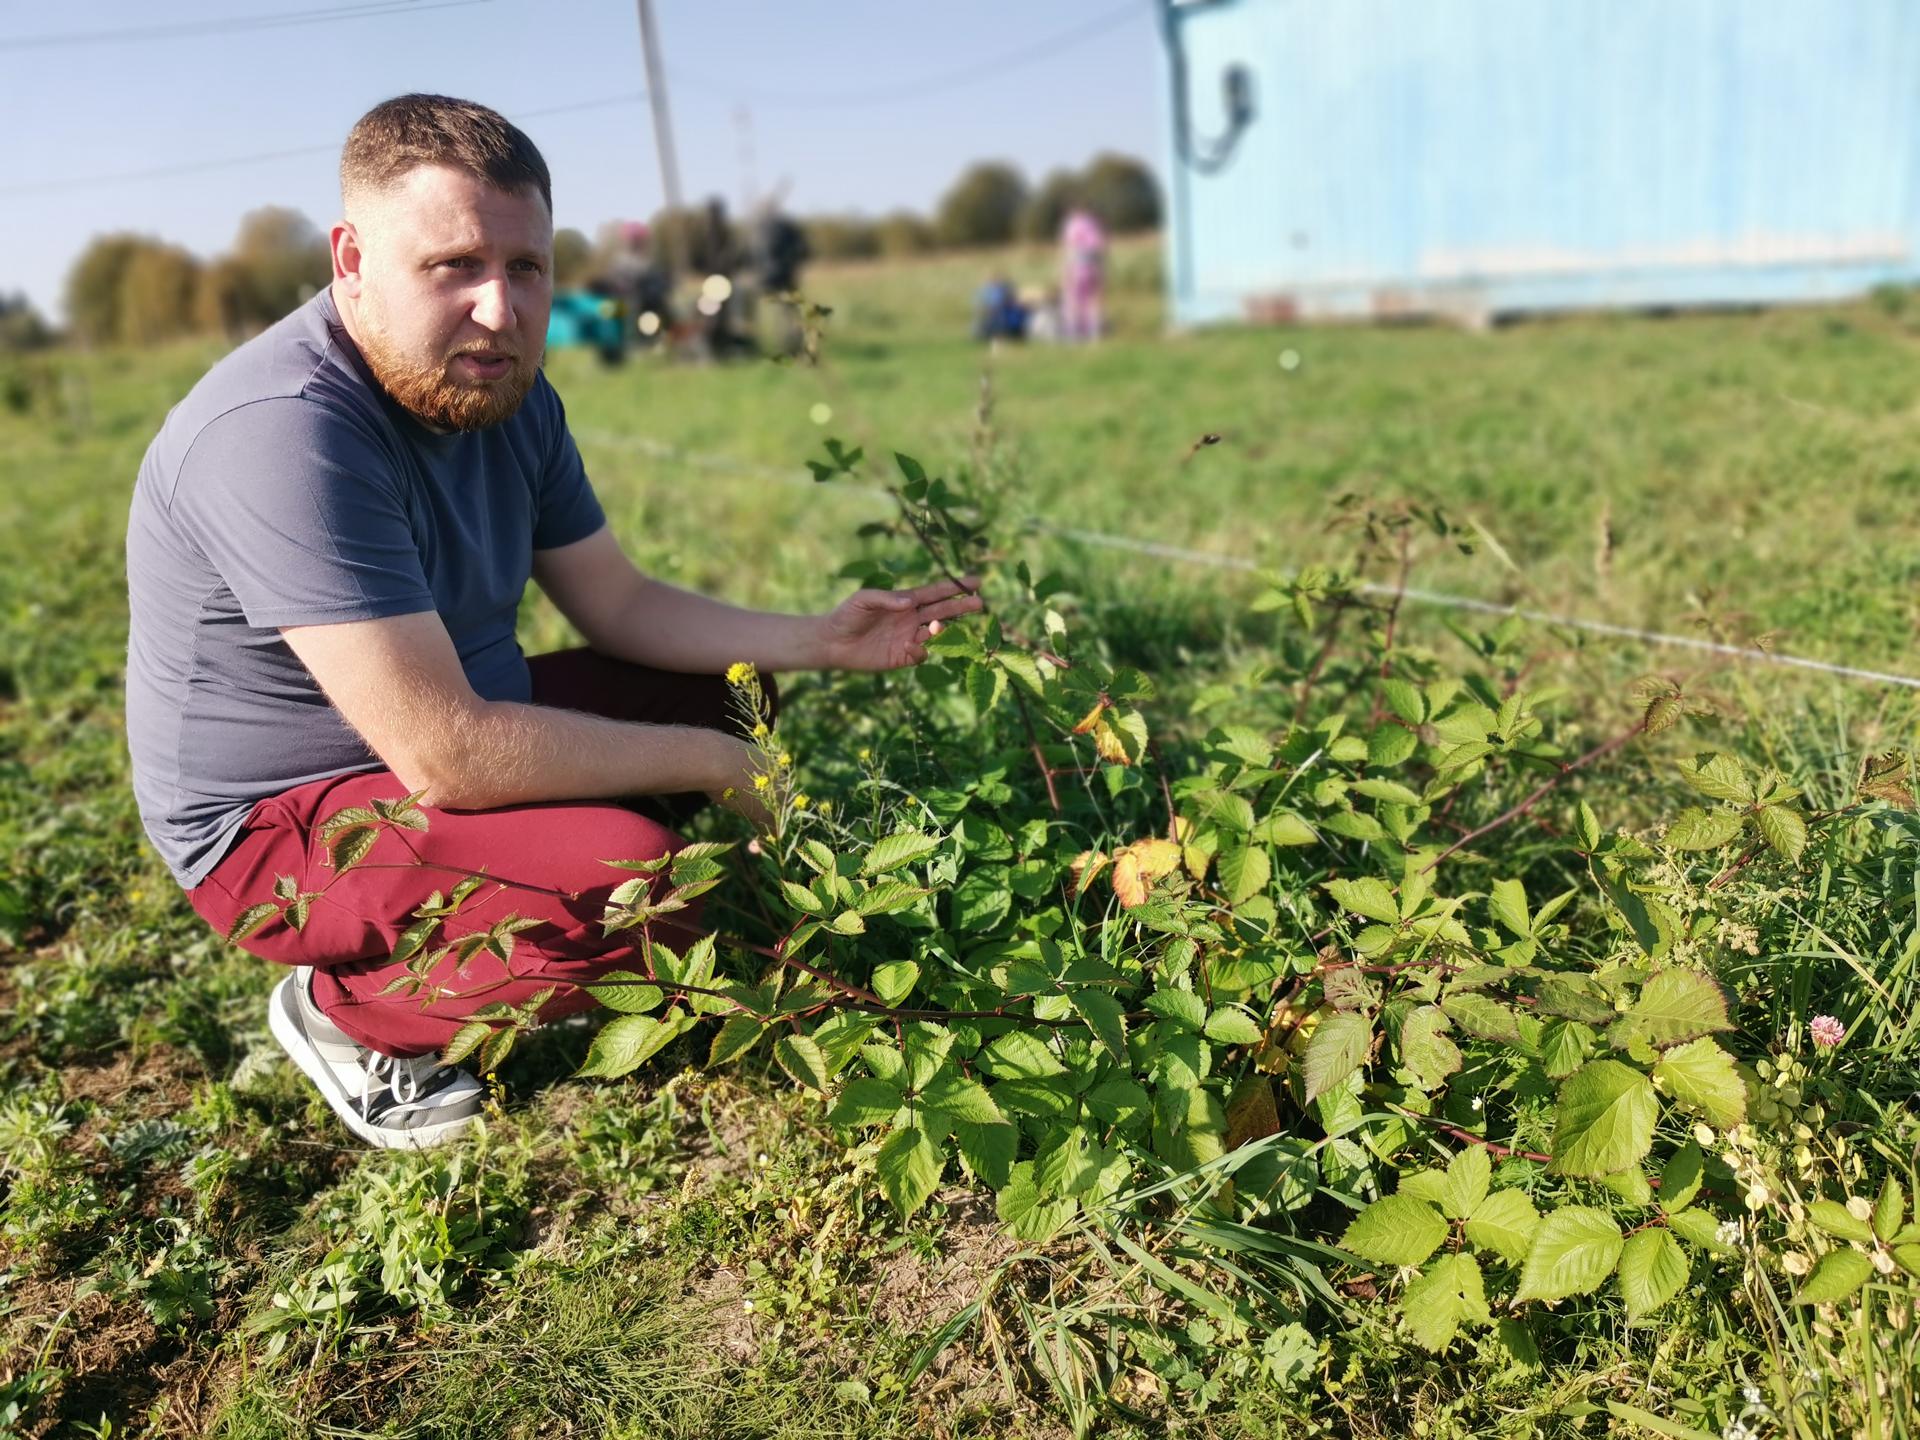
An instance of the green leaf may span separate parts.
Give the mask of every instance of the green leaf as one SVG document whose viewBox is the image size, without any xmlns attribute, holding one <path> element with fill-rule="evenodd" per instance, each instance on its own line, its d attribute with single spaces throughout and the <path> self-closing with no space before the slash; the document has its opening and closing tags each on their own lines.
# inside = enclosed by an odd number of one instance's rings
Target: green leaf
<svg viewBox="0 0 1920 1440">
<path fill-rule="evenodd" d="M 1309 1104 L 1344 1081 L 1362 1063 L 1372 1040 L 1372 1025 L 1367 1015 L 1344 1013 L 1326 1017 L 1315 1030 L 1308 1043 L 1302 1067 L 1305 1102 Z"/>
<path fill-rule="evenodd" d="M 1595 1291 L 1611 1273 L 1623 1249 L 1623 1239 L 1614 1220 L 1602 1211 L 1578 1205 L 1558 1209 L 1541 1220 L 1524 1265 L 1516 1300 L 1540 1299 L 1551 1300 Z"/>
<path fill-rule="evenodd" d="M 1586 1026 L 1573 1021 L 1561 1019 L 1548 1022 L 1543 1028 L 1539 1045 L 1542 1067 L 1550 1078 L 1561 1079 L 1571 1074 L 1584 1062 L 1594 1040 L 1594 1032 Z"/>
<path fill-rule="evenodd" d="M 1262 846 L 1250 844 L 1242 846 L 1231 846 L 1220 851 L 1217 861 L 1222 884 L 1229 903 L 1238 904 L 1265 890 L 1271 875 L 1271 863 L 1267 852 Z"/>
<path fill-rule="evenodd" d="M 871 989 L 886 1004 L 895 1005 L 911 993 L 919 978 L 920 970 L 918 963 L 908 960 L 886 962 L 875 967 L 871 979 Z"/>
<path fill-rule="evenodd" d="M 1778 856 L 1790 863 L 1797 863 L 1808 841 L 1808 832 L 1805 820 L 1798 812 L 1785 805 L 1762 806 L 1756 813 L 1756 822 L 1763 839 Z"/>
<path fill-rule="evenodd" d="M 1704 1160 L 1701 1150 L 1695 1142 L 1689 1141 L 1668 1160 L 1662 1171 L 1659 1200 L 1662 1210 L 1670 1215 L 1685 1209 L 1697 1195 L 1702 1183 Z"/>
<path fill-rule="evenodd" d="M 1492 1318 L 1486 1302 L 1483 1278 L 1479 1265 L 1472 1255 L 1461 1252 L 1443 1256 L 1407 1286 L 1400 1303 L 1411 1334 L 1419 1345 L 1436 1352 L 1445 1348 L 1456 1336 L 1463 1322 L 1492 1325 Z"/>
<path fill-rule="evenodd" d="M 888 836 L 875 843 L 866 856 L 862 866 L 862 873 L 871 876 L 894 871 L 921 860 L 940 847 L 942 840 L 917 831 L 905 831 Z"/>
<path fill-rule="evenodd" d="M 1034 1162 L 1024 1161 L 1012 1167 L 1007 1184 L 1000 1191 L 996 1199 L 996 1213 L 1017 1239 L 1036 1244 L 1050 1240 L 1072 1217 L 1079 1203 L 1070 1197 L 1051 1199 L 1042 1196 L 1033 1176 Z"/>
<path fill-rule="evenodd" d="M 1584 1066 L 1561 1085 L 1552 1149 L 1555 1157 L 1552 1168 L 1558 1173 L 1595 1178 L 1637 1163 L 1648 1153 L 1659 1108 L 1657 1097 L 1645 1073 L 1615 1060 L 1598 1060 Z"/>
<path fill-rule="evenodd" d="M 1007 678 L 1004 670 L 981 664 L 973 664 L 968 667 L 966 675 L 966 686 L 969 697 L 974 704 L 977 716 L 984 717 L 988 715 L 1003 695 L 1007 684 Z"/>
<path fill-rule="evenodd" d="M 1599 848 L 1602 836 L 1597 817 L 1588 802 L 1582 800 L 1577 803 L 1575 831 L 1582 852 L 1592 853 Z"/>
<path fill-rule="evenodd" d="M 1341 1238 L 1341 1247 L 1367 1260 L 1383 1265 L 1418 1265 L 1424 1262 L 1446 1237 L 1448 1226 L 1433 1205 L 1404 1193 L 1394 1193 L 1371 1203 L 1354 1218 Z"/>
<path fill-rule="evenodd" d="M 883 1191 L 903 1221 L 917 1211 L 933 1193 L 943 1168 L 943 1160 L 939 1147 L 931 1136 L 916 1126 L 909 1126 L 892 1132 L 883 1143 L 876 1158 L 876 1169 Z"/>
<path fill-rule="evenodd" d="M 920 1093 L 919 1098 L 923 1105 L 954 1120 L 980 1125 L 1002 1123 L 1006 1119 L 981 1082 L 963 1075 L 949 1064 L 940 1071 Z"/>
<path fill-rule="evenodd" d="M 895 913 L 907 909 L 928 892 L 921 888 L 898 881 L 881 881 L 871 885 L 855 898 L 854 907 L 862 916 L 870 916 Z"/>
<path fill-rule="evenodd" d="M 1417 687 L 1403 679 L 1389 678 L 1381 682 L 1382 699 L 1398 718 L 1410 726 L 1417 726 L 1426 719 L 1426 707 L 1424 699 Z"/>
<path fill-rule="evenodd" d="M 1670 1300 L 1686 1282 L 1690 1269 L 1687 1256 L 1667 1229 L 1656 1226 L 1637 1231 L 1626 1240 L 1619 1258 L 1618 1285 L 1625 1304 L 1628 1323 L 1633 1324 Z"/>
<path fill-rule="evenodd" d="M 1904 1214 L 1904 1196 L 1899 1183 L 1890 1173 L 1885 1179 L 1873 1211 L 1872 1226 L 1874 1235 L 1883 1242 L 1889 1241 L 1900 1229 Z"/>
<path fill-rule="evenodd" d="M 1751 805 L 1756 797 L 1744 768 L 1738 760 L 1725 754 L 1705 753 L 1690 761 L 1679 762 L 1678 768 L 1684 780 L 1697 791 L 1712 798 L 1742 805 Z"/>
<path fill-rule="evenodd" d="M 1734 1254 L 1736 1249 L 1720 1240 L 1718 1235 L 1719 1221 L 1710 1211 L 1698 1208 L 1689 1208 L 1669 1216 L 1668 1227 L 1683 1238 L 1700 1247 L 1715 1253 Z"/>
<path fill-rule="evenodd" d="M 1435 1090 L 1462 1067 L 1461 1051 L 1443 1032 L 1452 1026 L 1445 1013 L 1437 1006 L 1427 1005 L 1416 1009 L 1402 1022 L 1400 1033 L 1400 1059 L 1402 1066 L 1412 1071 L 1421 1090 Z"/>
<path fill-rule="evenodd" d="M 1479 993 L 1468 992 L 1448 995 L 1440 1003 L 1444 1012 L 1464 1032 L 1477 1038 L 1511 1044 L 1519 1040 L 1519 1032 L 1517 1020 L 1511 1008 Z"/>
<path fill-rule="evenodd" d="M 1664 840 L 1670 847 L 1685 851 L 1715 850 L 1733 840 L 1742 830 L 1745 818 L 1738 812 L 1721 810 L 1707 811 L 1690 806 L 1678 814 L 1668 827 Z"/>
<path fill-rule="evenodd" d="M 1475 1212 L 1487 1195 L 1491 1174 L 1491 1163 L 1485 1147 L 1468 1144 L 1455 1154 L 1449 1164 L 1440 1206 L 1444 1214 L 1454 1219 L 1465 1220 Z"/>
<path fill-rule="evenodd" d="M 336 834 L 327 845 L 329 863 L 338 872 L 344 872 L 360 862 L 370 853 L 379 837 L 379 827 L 371 826 L 348 826 Z"/>
<path fill-rule="evenodd" d="M 765 1032 L 765 1024 L 750 1016 L 733 1016 L 724 1021 L 715 1033 L 707 1062 L 710 1067 L 716 1067 L 737 1058 L 755 1045 Z"/>
<path fill-rule="evenodd" d="M 643 976 L 628 971 L 613 971 L 601 976 L 592 984 L 584 987 L 593 998 L 606 1008 L 622 1014 L 642 1014 L 650 1012 L 662 1003 L 664 993 Z"/>
<path fill-rule="evenodd" d="M 952 892 L 952 928 L 961 934 L 984 935 L 997 928 L 1010 912 L 1013 897 L 1009 882 L 1010 872 L 1005 866 L 987 866 L 967 872 Z"/>
<path fill-rule="evenodd" d="M 1715 980 L 1701 972 L 1680 968 L 1668 968 L 1653 975 L 1646 983 L 1629 1013 L 1652 1044 L 1661 1048 L 1714 1032 L 1730 1029 L 1725 994 Z"/>
<path fill-rule="evenodd" d="M 1517 1319 L 1503 1318 L 1498 1323 L 1499 1344 L 1506 1354 L 1508 1367 L 1524 1371 L 1539 1369 L 1541 1364 L 1537 1343 L 1525 1325 Z"/>
<path fill-rule="evenodd" d="M 1045 683 L 1034 658 L 1024 652 L 1002 649 L 994 654 L 994 662 L 1036 698 L 1045 699 Z"/>
<path fill-rule="evenodd" d="M 1390 888 L 1379 878 L 1368 876 L 1353 880 L 1337 880 L 1326 882 L 1324 887 L 1342 908 L 1388 925 L 1396 925 L 1400 918 L 1398 905 Z"/>
<path fill-rule="evenodd" d="M 1864 1245 L 1872 1244 L 1874 1237 L 1868 1222 L 1858 1219 L 1844 1205 L 1829 1199 L 1820 1199 L 1811 1203 L 1808 1208 L 1809 1218 L 1824 1231 L 1838 1238 Z"/>
<path fill-rule="evenodd" d="M 1419 806 L 1422 802 L 1420 796 L 1405 785 L 1395 781 L 1377 777 L 1354 780 L 1349 787 L 1351 792 L 1368 798 L 1404 806 Z"/>
<path fill-rule="evenodd" d="M 1489 911 L 1496 922 L 1514 936 L 1524 938 L 1531 937 L 1532 925 L 1527 898 L 1523 887 L 1517 879 L 1496 880 L 1490 888 Z"/>
<path fill-rule="evenodd" d="M 685 1027 L 679 1022 L 642 1015 L 622 1015 L 607 1023 L 596 1036 L 577 1075 L 617 1078 L 630 1072 L 656 1053 Z"/>
<path fill-rule="evenodd" d="M 775 1058 L 784 1070 L 801 1086 L 824 1093 L 829 1083 L 829 1073 L 825 1058 L 818 1045 L 810 1036 L 790 1033 L 776 1041 L 774 1049 Z"/>
<path fill-rule="evenodd" d="M 1256 825 L 1252 838 L 1261 843 L 1286 847 L 1295 847 L 1313 844 L 1319 838 L 1309 823 L 1293 811 L 1275 810 Z"/>
<path fill-rule="evenodd" d="M 1241 1006 L 1229 1004 L 1216 1007 L 1206 1020 L 1204 1032 L 1208 1039 L 1227 1045 L 1257 1045 L 1264 1037 L 1264 1032 L 1250 1013 Z"/>
<path fill-rule="evenodd" d="M 225 939 L 229 945 L 236 945 L 256 932 L 269 920 L 280 913 L 280 906 L 270 902 L 263 902 L 248 907 L 239 915 L 228 930 Z"/>
<path fill-rule="evenodd" d="M 1835 1303 L 1853 1294 L 1869 1279 L 1873 1272 L 1872 1261 L 1862 1251 L 1847 1248 L 1831 1250 L 1818 1261 L 1800 1289 L 1792 1298 L 1795 1304 Z"/>
<path fill-rule="evenodd" d="M 1175 988 L 1161 988 L 1149 995 L 1144 1002 L 1146 1008 L 1169 1023 L 1189 1032 L 1201 1032 L 1207 1021 L 1207 1012 L 1204 1002 L 1192 992 Z"/>
<path fill-rule="evenodd" d="M 955 1126 L 956 1141 L 961 1157 L 978 1181 L 992 1189 L 1002 1189 L 1007 1185 L 1019 1144 L 1019 1129 L 1013 1124 L 978 1125 L 962 1123 Z"/>
<path fill-rule="evenodd" d="M 995 1039 L 982 1053 L 982 1062 L 990 1074 L 1000 1079 L 1045 1077 L 1063 1073 L 1065 1069 L 1044 1040 L 1027 1030 L 1013 1030 Z"/>
<path fill-rule="evenodd" d="M 855 910 L 846 910 L 835 916 L 829 926 L 834 932 L 844 936 L 852 936 L 864 934 L 866 930 L 865 919 Z"/>
<path fill-rule="evenodd" d="M 789 905 L 804 913 L 817 916 L 825 914 L 828 906 L 808 887 L 789 880 L 781 880 L 781 890 Z"/>
<path fill-rule="evenodd" d="M 1479 1249 L 1490 1251 L 1511 1265 L 1520 1265 L 1527 1257 L 1539 1224 L 1539 1217 L 1527 1194 L 1515 1189 L 1503 1189 L 1492 1192 L 1477 1207 L 1464 1225 L 1466 1238 Z"/>
<path fill-rule="evenodd" d="M 1654 1078 L 1676 1102 L 1702 1114 L 1715 1128 L 1728 1129 L 1746 1119 L 1746 1089 L 1727 1052 L 1711 1038 L 1702 1038 L 1665 1052 L 1653 1067 Z"/>
<path fill-rule="evenodd" d="M 462 1026 L 454 1035 L 441 1055 L 442 1064 L 455 1064 L 473 1054 L 491 1035 L 493 1028 L 484 1022 L 475 1021 Z"/>
<path fill-rule="evenodd" d="M 859 1077 L 849 1081 L 843 1088 L 838 1099 L 826 1117 L 829 1124 L 853 1128 L 889 1122 L 903 1105 L 903 1097 L 898 1089 L 882 1080 L 869 1077 Z"/>
<path fill-rule="evenodd" d="M 1911 1275 L 1920 1278 L 1920 1243 L 1908 1243 L 1894 1246 L 1891 1253 L 1895 1261 Z"/>
<path fill-rule="evenodd" d="M 1088 988 L 1072 991 L 1071 1002 L 1110 1055 L 1123 1066 L 1128 1064 L 1124 1008 L 1114 996 L 1103 990 Z"/>
</svg>

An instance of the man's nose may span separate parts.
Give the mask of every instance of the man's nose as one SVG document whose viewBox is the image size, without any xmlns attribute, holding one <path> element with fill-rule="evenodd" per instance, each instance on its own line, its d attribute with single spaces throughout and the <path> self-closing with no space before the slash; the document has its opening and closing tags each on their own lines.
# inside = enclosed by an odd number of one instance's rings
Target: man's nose
<svg viewBox="0 0 1920 1440">
<path fill-rule="evenodd" d="M 482 327 L 495 331 L 508 331 L 514 325 L 514 311 L 509 283 L 506 275 L 488 277 L 479 286 L 475 294 L 472 316 Z"/>
</svg>

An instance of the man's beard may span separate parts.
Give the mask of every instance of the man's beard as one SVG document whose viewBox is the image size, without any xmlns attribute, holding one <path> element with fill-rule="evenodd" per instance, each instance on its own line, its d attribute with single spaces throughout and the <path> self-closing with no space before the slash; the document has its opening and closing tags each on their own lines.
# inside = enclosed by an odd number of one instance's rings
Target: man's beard
<svg viewBox="0 0 1920 1440">
<path fill-rule="evenodd" d="M 499 380 L 455 380 L 450 371 L 456 355 L 484 350 L 498 351 L 500 347 L 466 346 L 431 364 L 421 364 L 394 347 L 376 327 L 367 327 L 358 344 L 376 380 L 400 406 L 429 426 L 443 430 L 476 431 L 503 423 L 519 409 L 537 378 L 543 353 L 530 356 L 512 351 L 512 367 Z"/>
</svg>

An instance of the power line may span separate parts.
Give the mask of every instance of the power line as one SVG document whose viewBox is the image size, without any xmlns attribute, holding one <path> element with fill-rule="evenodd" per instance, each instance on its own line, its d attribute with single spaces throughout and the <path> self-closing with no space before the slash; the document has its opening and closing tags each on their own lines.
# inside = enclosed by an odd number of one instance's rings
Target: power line
<svg viewBox="0 0 1920 1440">
<path fill-rule="evenodd" d="M 741 91 L 729 80 L 672 67 L 673 76 L 711 89 L 726 91 L 737 99 L 793 108 L 848 108 L 909 101 L 955 89 L 1056 56 L 1148 13 L 1138 0 L 1131 2 L 1077 26 L 1024 47 L 912 82 L 851 93 L 846 91 L 816 92 Z"/>
<path fill-rule="evenodd" d="M 79 189 L 173 177 L 321 154 L 338 155 L 342 141 L 336 140 L 322 144 L 131 171 L 21 184 L 0 188 L 0 197 L 58 193 Z M 512 120 L 527 120 L 565 113 L 639 103 L 647 99 L 643 91 L 519 112 Z M 483 3 L 483 0 L 453 0 L 453 3 Z"/>
<path fill-rule="evenodd" d="M 488 3 L 492 0 L 367 0 L 363 3 L 322 9 L 249 16 L 230 16 L 171 24 L 128 27 L 114 30 L 70 32 L 0 39 L 0 52 L 35 49 L 135 42 L 266 30 L 404 13 L 414 13 Z"/>
</svg>

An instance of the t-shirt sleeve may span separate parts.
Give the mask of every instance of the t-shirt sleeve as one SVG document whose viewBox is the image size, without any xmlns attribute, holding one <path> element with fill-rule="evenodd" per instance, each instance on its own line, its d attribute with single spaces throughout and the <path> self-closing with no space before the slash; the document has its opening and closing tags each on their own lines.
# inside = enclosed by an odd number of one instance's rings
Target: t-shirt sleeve
<svg viewBox="0 0 1920 1440">
<path fill-rule="evenodd" d="M 435 609 L 391 458 L 355 423 L 305 399 L 277 398 L 248 404 L 221 416 L 202 429 L 181 465 L 171 511 L 231 589 L 249 625 L 261 628 L 374 619 Z"/>
<path fill-rule="evenodd" d="M 555 549 L 594 535 L 607 521 L 603 510 L 587 477 L 579 451 L 567 425 L 561 399 L 541 377 L 549 399 L 553 438 L 549 445 L 547 463 L 541 477 L 532 546 L 536 550 Z"/>
</svg>

